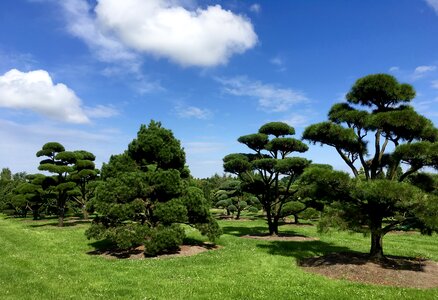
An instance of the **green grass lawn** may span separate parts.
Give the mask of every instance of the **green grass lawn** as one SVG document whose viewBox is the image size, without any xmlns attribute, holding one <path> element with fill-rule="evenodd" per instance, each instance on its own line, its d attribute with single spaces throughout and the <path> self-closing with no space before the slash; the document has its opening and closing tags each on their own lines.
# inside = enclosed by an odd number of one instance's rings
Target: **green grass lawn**
<svg viewBox="0 0 438 300">
<path fill-rule="evenodd" d="M 283 225 L 280 230 L 309 236 L 320 237 L 319 241 L 293 242 L 274 242 L 239 238 L 239 235 L 264 232 L 266 227 L 263 220 L 249 221 L 220 221 L 225 233 L 218 242 L 224 248 L 188 257 L 135 260 L 117 260 L 86 254 L 93 249 L 92 243 L 83 236 L 88 224 L 80 224 L 63 228 L 55 228 L 56 221 L 32 221 L 0 217 L 0 299 L 276 299 L 438 299 L 438 289 L 423 290 L 376 286 L 329 279 L 322 276 L 304 272 L 296 264 L 297 259 L 337 251 L 368 251 L 369 239 L 358 234 L 336 233 L 320 236 L 312 226 Z M 384 237 L 385 254 L 426 257 L 438 261 L 438 240 L 436 235 L 431 237 L 414 234 L 395 234 Z M 194 230 L 190 234 L 193 238 L 201 238 Z"/>
</svg>

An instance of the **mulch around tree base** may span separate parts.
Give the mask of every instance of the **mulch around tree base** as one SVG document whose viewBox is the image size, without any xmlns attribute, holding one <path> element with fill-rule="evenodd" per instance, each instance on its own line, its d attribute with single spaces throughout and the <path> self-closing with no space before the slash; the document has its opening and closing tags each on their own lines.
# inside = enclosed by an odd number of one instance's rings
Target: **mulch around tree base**
<svg viewBox="0 0 438 300">
<path fill-rule="evenodd" d="M 134 249 L 126 250 L 108 250 L 110 249 L 102 250 L 96 250 L 88 252 L 88 254 L 93 255 L 99 255 L 109 259 L 155 259 L 177 257 L 192 256 L 206 251 L 213 250 L 217 250 L 223 247 L 209 243 L 204 243 L 199 245 L 184 245 L 180 246 L 180 250 L 173 252 L 163 253 L 153 257 L 149 257 L 144 255 L 144 246 L 139 246 Z"/>
<path fill-rule="evenodd" d="M 412 258 L 391 256 L 387 256 L 385 261 L 375 262 L 369 259 L 367 254 L 359 253 L 345 253 L 332 253 L 324 256 L 302 259 L 298 264 L 305 270 L 332 278 L 349 280 L 363 283 L 412 288 L 438 288 L 438 263 L 433 261 L 417 258 Z"/>
<path fill-rule="evenodd" d="M 262 234 L 252 234 L 250 235 L 245 235 L 240 237 L 244 238 L 257 239 L 261 240 L 276 241 L 314 241 L 319 239 L 317 238 L 309 237 L 301 235 L 281 234 L 276 235 Z"/>
</svg>

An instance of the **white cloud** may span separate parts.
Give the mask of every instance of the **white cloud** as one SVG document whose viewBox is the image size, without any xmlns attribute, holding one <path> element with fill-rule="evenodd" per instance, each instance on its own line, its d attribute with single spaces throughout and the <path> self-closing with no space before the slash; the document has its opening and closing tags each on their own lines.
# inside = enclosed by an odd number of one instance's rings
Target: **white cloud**
<svg viewBox="0 0 438 300">
<path fill-rule="evenodd" d="M 308 99 L 303 92 L 290 89 L 280 88 L 270 84 L 266 84 L 259 81 L 252 81 L 244 77 L 237 77 L 229 79 L 217 79 L 223 86 L 225 92 L 237 96 L 246 96 L 258 98 L 259 108 L 267 112 L 284 112 L 288 110 L 293 106 L 297 104 L 308 102 Z"/>
<path fill-rule="evenodd" d="M 70 123 L 83 124 L 90 123 L 90 118 L 107 118 L 118 114 L 118 111 L 112 106 L 99 105 L 95 107 L 83 107 L 81 99 L 75 94 L 75 92 L 63 83 L 54 83 L 48 72 L 44 70 L 39 70 L 23 72 L 13 69 L 0 76 L 0 107 L 18 110 L 29 110 L 54 120 Z"/>
<path fill-rule="evenodd" d="M 289 116 L 284 120 L 281 122 L 284 122 L 288 124 L 293 127 L 304 127 L 308 125 L 309 125 L 309 120 L 307 116 L 302 114 L 293 114 Z"/>
<path fill-rule="evenodd" d="M 438 15 L 438 0 L 425 0 L 428 5 L 435 10 L 435 11 Z"/>
<path fill-rule="evenodd" d="M 0 107 L 29 110 L 57 120 L 73 123 L 87 123 L 90 121 L 83 109 L 81 107 L 81 101 L 72 90 L 62 83 L 54 84 L 49 74 L 45 71 L 41 70 L 26 72 L 21 72 L 15 69 L 13 69 L 0 76 Z"/>
<path fill-rule="evenodd" d="M 261 8 L 260 4 L 256 3 L 254 5 L 253 3 L 250 7 L 250 11 L 256 13 L 260 13 L 261 9 Z"/>
<path fill-rule="evenodd" d="M 175 108 L 176 113 L 179 117 L 184 118 L 206 119 L 210 118 L 212 114 L 210 110 L 206 109 L 199 108 L 194 106 L 190 106 L 178 105 Z"/>
<path fill-rule="evenodd" d="M 424 77 L 428 73 L 432 72 L 436 70 L 436 66 L 432 65 L 424 65 L 416 67 L 414 71 L 413 76 L 414 79 L 418 79 Z"/>
<path fill-rule="evenodd" d="M 68 31 L 74 36 L 84 41 L 96 54 L 99 60 L 106 62 L 120 62 L 130 66 L 130 68 L 136 71 L 141 63 L 137 54 L 128 48 L 111 35 L 104 32 L 91 13 L 92 8 L 87 1 L 81 0 L 65 0 L 59 2 L 66 16 L 67 26 Z"/>
<path fill-rule="evenodd" d="M 95 106 L 97 107 L 85 107 L 85 113 L 88 117 L 93 118 L 107 118 L 118 115 L 119 111 L 115 108 L 111 106 L 99 105 Z"/>
<path fill-rule="evenodd" d="M 400 70 L 401 69 L 397 66 L 393 66 L 389 68 L 389 72 L 396 72 Z"/>
<path fill-rule="evenodd" d="M 433 80 L 431 83 L 431 87 L 435 89 L 438 89 L 438 80 Z"/>
<path fill-rule="evenodd" d="M 278 66 L 282 66 L 284 63 L 282 59 L 278 57 L 273 57 L 275 58 L 270 59 L 270 63 Z"/>
<path fill-rule="evenodd" d="M 181 1 L 171 0 L 99 0 L 93 12 L 86 0 L 66 0 L 61 4 L 67 14 L 68 28 L 72 34 L 82 39 L 93 49 L 97 52 L 100 59 L 106 61 L 116 60 L 133 62 L 138 61 L 138 53 L 147 53 L 159 57 L 164 57 L 184 66 L 213 66 L 226 63 L 233 54 L 245 52 L 256 44 L 257 36 L 250 21 L 244 17 L 223 9 L 220 5 L 210 6 L 206 8 L 187 9 L 180 5 Z"/>
<path fill-rule="evenodd" d="M 438 108 L 437 110 L 438 104 L 438 98 L 436 98 L 432 100 L 425 100 L 421 101 L 415 100 L 413 103 L 413 105 L 417 111 L 429 118 L 433 118 L 438 117 Z"/>
</svg>

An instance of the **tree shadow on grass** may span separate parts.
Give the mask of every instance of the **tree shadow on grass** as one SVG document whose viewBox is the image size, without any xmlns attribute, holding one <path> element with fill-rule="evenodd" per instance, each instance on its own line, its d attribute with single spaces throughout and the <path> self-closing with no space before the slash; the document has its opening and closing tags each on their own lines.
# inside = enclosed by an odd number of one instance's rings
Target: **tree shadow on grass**
<svg viewBox="0 0 438 300">
<path fill-rule="evenodd" d="M 384 259 L 378 260 L 370 259 L 369 254 L 353 251 L 349 247 L 334 245 L 334 244 L 321 241 L 272 241 L 267 244 L 257 244 L 259 248 L 267 250 L 269 254 L 296 257 L 298 266 L 305 267 L 327 267 L 337 265 L 353 265 L 357 266 L 364 265 L 370 262 L 375 263 L 384 269 L 418 271 L 423 271 L 427 261 L 424 259 L 387 255 Z"/>
<path fill-rule="evenodd" d="M 125 259 L 130 258 L 134 256 L 143 256 L 144 249 L 135 248 L 125 249 L 118 249 L 115 243 L 108 240 L 101 240 L 88 243 L 95 249 L 87 252 L 87 254 L 91 255 L 102 256 L 113 258 Z"/>
<path fill-rule="evenodd" d="M 269 241 L 269 243 L 257 244 L 257 247 L 266 250 L 269 254 L 273 255 L 277 255 L 293 257 L 300 261 L 306 258 L 324 255 L 329 253 L 336 252 L 351 252 L 350 248 L 344 246 L 340 246 L 325 242 L 317 240 L 311 241 Z"/>
<path fill-rule="evenodd" d="M 266 234 L 268 233 L 267 228 L 268 227 L 260 226 L 254 226 L 250 227 L 240 226 L 224 226 L 220 229 L 222 229 L 223 234 L 227 234 L 236 236 L 253 235 L 259 235 Z"/>
<path fill-rule="evenodd" d="M 70 227 L 79 225 L 84 224 L 90 224 L 92 220 L 67 220 L 65 221 L 64 222 L 64 226 L 62 227 Z M 45 222 L 43 223 L 32 224 L 28 226 L 32 227 L 58 227 L 58 221 L 54 222 L 47 223 L 46 220 L 37 220 L 33 222 Z"/>
</svg>

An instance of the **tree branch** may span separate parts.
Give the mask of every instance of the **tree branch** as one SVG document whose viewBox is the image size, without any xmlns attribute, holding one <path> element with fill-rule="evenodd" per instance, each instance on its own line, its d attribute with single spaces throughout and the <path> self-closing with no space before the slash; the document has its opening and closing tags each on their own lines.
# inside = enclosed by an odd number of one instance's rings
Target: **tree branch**
<svg viewBox="0 0 438 300">
<path fill-rule="evenodd" d="M 358 177 L 359 174 L 356 168 L 349 158 L 344 154 L 340 148 L 336 147 L 335 147 L 337 151 L 341 157 L 346 163 L 349 166 L 353 173 L 355 177 Z"/>
</svg>

